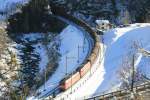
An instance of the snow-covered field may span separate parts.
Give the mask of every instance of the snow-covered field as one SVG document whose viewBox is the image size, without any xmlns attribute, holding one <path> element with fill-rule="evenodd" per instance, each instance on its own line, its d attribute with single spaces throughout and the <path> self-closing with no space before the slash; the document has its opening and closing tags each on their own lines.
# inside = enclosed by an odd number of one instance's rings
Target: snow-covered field
<svg viewBox="0 0 150 100">
<path fill-rule="evenodd" d="M 61 59 L 58 67 L 52 76 L 38 91 L 39 92 L 41 92 L 41 95 L 39 96 L 43 96 L 48 93 L 56 87 L 58 87 L 57 86 L 62 78 L 65 77 L 65 74 L 68 73 L 69 74 L 75 70 L 84 60 L 88 54 L 89 52 L 90 47 L 89 42 L 84 36 L 85 36 L 85 33 L 81 30 L 71 25 L 70 25 L 66 28 L 60 33 L 61 43 L 60 49 Z M 66 66 L 67 68 L 67 72 L 66 71 Z M 78 54 L 79 52 L 79 56 L 78 58 Z M 32 100 L 34 100 L 33 97 Z M 83 50 L 84 48 L 84 52 Z M 79 59 L 79 63 L 78 61 Z"/>
<path fill-rule="evenodd" d="M 98 88 L 94 95 L 104 92 L 109 92 L 114 90 L 118 88 L 119 87 L 121 82 L 120 83 L 119 75 L 118 71 L 120 70 L 121 64 L 124 58 L 128 56 L 132 56 L 132 54 L 135 54 L 137 57 L 137 59 L 135 63 L 135 66 L 140 67 L 140 68 L 145 74 L 150 75 L 149 69 L 150 71 L 149 64 L 150 58 L 146 57 L 145 57 L 137 50 L 138 49 L 133 47 L 136 45 L 140 47 L 138 48 L 143 48 L 147 50 L 150 50 L 150 43 L 149 45 L 150 37 L 150 24 L 133 24 L 129 26 L 122 28 L 116 28 L 105 33 L 103 37 L 104 41 L 105 50 L 104 59 L 104 74 L 103 74 L 100 76 L 98 76 L 100 81 L 102 79 L 104 80 L 100 83 Z"/>
</svg>

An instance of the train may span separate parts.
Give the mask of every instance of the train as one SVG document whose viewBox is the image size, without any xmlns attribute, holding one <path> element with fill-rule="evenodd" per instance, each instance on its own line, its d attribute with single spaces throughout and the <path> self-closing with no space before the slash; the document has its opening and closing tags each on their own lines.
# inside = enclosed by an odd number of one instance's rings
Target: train
<svg viewBox="0 0 150 100">
<path fill-rule="evenodd" d="M 94 63 L 98 57 L 98 56 L 100 52 L 99 37 L 98 37 L 96 32 L 86 23 L 85 22 L 74 17 L 68 14 L 64 11 L 63 10 L 62 8 L 58 8 L 58 9 L 53 12 L 54 11 L 52 11 L 55 15 L 63 17 L 69 20 L 82 27 L 83 27 L 84 30 L 88 32 L 94 41 L 94 45 L 93 46 L 90 54 L 82 64 L 72 73 L 60 81 L 59 85 L 59 89 L 62 91 L 66 91 L 67 90 L 73 86 L 75 84 L 84 76 L 90 71 Z M 52 6 L 54 6 L 53 4 Z"/>
<path fill-rule="evenodd" d="M 85 30 L 85 31 L 89 32 L 94 41 L 94 43 L 93 47 L 91 51 L 91 53 L 87 58 L 81 65 L 81 66 L 78 67 L 73 74 L 71 74 L 67 77 L 61 80 L 59 84 L 60 89 L 61 91 L 65 91 L 71 87 L 81 79 L 87 72 L 91 70 L 92 67 L 98 56 L 100 50 L 99 39 L 96 33 L 91 29 L 89 25 L 82 21 L 77 20 L 79 19 L 73 18 L 70 16 L 69 15 L 70 20 L 74 20 L 78 25 L 79 23 L 81 27 L 82 26 Z"/>
<path fill-rule="evenodd" d="M 71 73 L 73 74 L 67 75 L 69 76 L 65 78 L 60 81 L 59 86 L 59 87 L 61 91 L 65 91 L 70 88 L 76 83 L 85 75 L 86 75 L 86 73 L 90 71 L 92 67 L 98 56 L 99 52 L 99 50 L 100 46 L 98 44 L 92 51 L 91 55 L 90 55 L 84 63 L 79 66 L 81 67 L 79 67 L 74 71 L 76 72 Z"/>
</svg>

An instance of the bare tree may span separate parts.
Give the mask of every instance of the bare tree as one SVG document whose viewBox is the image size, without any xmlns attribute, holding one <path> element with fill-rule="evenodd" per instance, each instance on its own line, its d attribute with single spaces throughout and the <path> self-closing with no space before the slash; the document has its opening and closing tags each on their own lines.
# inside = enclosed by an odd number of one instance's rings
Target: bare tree
<svg viewBox="0 0 150 100">
<path fill-rule="evenodd" d="M 0 27 L 0 55 L 1 55 L 3 51 L 6 47 L 7 45 L 6 44 L 8 40 L 8 38 L 6 34 L 4 29 Z"/>
<path fill-rule="evenodd" d="M 146 81 L 146 77 L 144 77 L 143 73 L 140 68 L 142 66 L 137 66 L 136 62 L 137 58 L 137 53 L 139 53 L 139 51 L 142 51 L 144 55 L 148 55 L 149 53 L 148 51 L 144 51 L 142 47 L 142 44 L 141 43 L 137 41 L 133 41 L 133 43 L 131 47 L 131 52 L 129 52 L 129 54 L 124 57 L 120 66 L 119 75 L 120 79 L 122 83 L 121 87 L 127 89 L 131 91 L 131 98 L 134 99 L 138 96 L 139 96 L 134 89 L 135 86 L 140 84 Z"/>
</svg>

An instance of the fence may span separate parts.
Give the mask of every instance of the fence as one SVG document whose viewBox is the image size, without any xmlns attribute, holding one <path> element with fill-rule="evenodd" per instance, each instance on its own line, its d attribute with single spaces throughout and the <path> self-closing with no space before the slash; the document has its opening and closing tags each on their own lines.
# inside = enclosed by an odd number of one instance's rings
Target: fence
<svg viewBox="0 0 150 100">
<path fill-rule="evenodd" d="M 109 100 L 117 98 L 129 98 L 130 97 L 131 99 L 132 92 L 130 90 L 126 89 L 121 89 L 123 90 L 120 90 L 109 93 L 99 95 L 89 98 L 85 99 L 88 100 L 107 100 L 105 99 Z M 137 94 L 139 94 L 143 92 L 150 92 L 150 82 L 145 82 L 147 83 L 144 83 L 140 85 L 134 87 L 134 92 L 135 96 Z"/>
</svg>

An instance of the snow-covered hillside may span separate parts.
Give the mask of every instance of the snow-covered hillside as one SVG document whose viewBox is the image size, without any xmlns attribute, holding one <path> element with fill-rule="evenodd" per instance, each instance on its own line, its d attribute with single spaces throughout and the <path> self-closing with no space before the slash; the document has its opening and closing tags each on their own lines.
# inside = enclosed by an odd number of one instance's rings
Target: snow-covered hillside
<svg viewBox="0 0 150 100">
<path fill-rule="evenodd" d="M 85 96 L 89 96 L 94 95 L 101 94 L 104 92 L 110 92 L 114 90 L 119 89 L 122 84 L 119 73 L 122 68 L 122 64 L 125 58 L 132 57 L 133 53 L 136 57 L 135 66 L 140 69 L 141 72 L 148 77 L 150 77 L 150 70 L 149 66 L 150 62 L 150 56 L 147 56 L 140 51 L 141 49 L 150 52 L 150 43 L 149 45 L 150 37 L 150 24 L 144 24 L 139 23 L 135 24 L 132 24 L 125 27 L 116 28 L 108 31 L 104 33 L 102 41 L 103 45 L 102 51 L 104 51 L 103 58 L 100 65 L 95 65 L 100 67 L 87 82 L 76 93 L 69 95 L 69 98 L 74 99 L 81 98 Z M 59 66 L 50 78 L 37 90 L 36 94 L 30 94 L 37 97 L 30 98 L 33 100 L 38 97 L 46 97 L 49 93 L 49 92 L 57 87 L 61 79 L 65 77 L 65 75 L 71 73 L 81 64 L 88 54 L 90 50 L 89 41 L 85 37 L 85 32 L 82 31 L 73 26 L 70 25 L 62 31 L 58 37 L 61 39 L 60 52 L 61 58 L 59 62 Z M 71 0 L 71 4 L 68 6 L 71 6 L 73 10 L 75 9 L 75 16 L 79 11 L 84 13 L 80 15 L 80 19 L 82 15 L 84 19 L 89 21 L 90 23 L 95 21 L 95 19 L 112 18 L 111 21 L 116 24 L 129 23 L 131 22 L 130 14 L 126 6 L 126 2 L 122 4 L 122 0 L 111 0 L 114 1 L 119 1 L 121 2 L 113 2 L 105 0 L 97 2 L 97 0 L 90 0 L 82 4 L 81 0 L 77 0 L 77 5 L 79 1 L 79 6 L 74 8 Z M 0 0 L 0 24 L 2 19 L 4 19 L 8 16 L 3 16 L 4 14 L 8 15 L 12 14 L 17 11 L 17 7 L 21 7 L 21 6 L 30 0 Z M 40 40 L 37 44 L 32 45 L 34 49 L 34 53 L 38 55 L 40 59 L 39 62 L 39 69 L 40 73 L 44 76 L 44 71 L 49 61 L 48 52 L 43 44 L 42 44 Z M 10 44 L 8 45 L 13 45 L 9 48 L 17 57 L 18 64 L 22 63 L 22 59 L 18 58 L 22 53 L 16 47 L 23 47 L 17 43 Z M 43 35 L 36 34 L 32 34 L 28 35 L 25 35 L 24 40 L 30 40 L 34 39 L 38 40 L 39 38 L 43 39 Z M 3 66 L 3 68 L 7 67 L 5 58 L 8 58 L 8 62 L 11 58 L 10 55 L 2 55 L 2 59 L 0 59 L 0 66 Z M 4 74 L 6 78 L 10 79 L 18 73 L 12 71 L 7 73 L 9 74 Z M 3 87 L 7 84 L 4 80 L 0 79 L 0 83 L 1 83 L 0 87 Z M 93 16 L 83 16 L 86 10 Z M 99 13 L 108 12 L 108 14 L 102 16 L 98 15 Z M 119 15 L 113 15 L 118 10 Z M 80 8 L 84 8 L 83 10 L 80 11 Z M 65 1 L 63 0 L 56 0 L 59 1 Z M 18 68 L 14 68 L 15 71 Z M 91 8 L 88 10 L 87 7 Z M 6 89 L 1 88 L 5 91 Z M 141 8 L 140 6 L 136 8 Z M 27 41 L 30 42 L 32 41 Z"/>
<path fill-rule="evenodd" d="M 121 65 L 124 58 L 128 56 L 132 56 L 132 54 L 135 54 L 136 56 L 135 66 L 138 67 L 140 67 L 143 72 L 144 73 L 149 76 L 150 73 L 149 72 L 148 64 L 150 60 L 150 58 L 145 57 L 139 52 L 138 52 L 140 48 L 143 48 L 147 50 L 150 50 L 150 44 L 149 46 L 150 37 L 149 39 L 150 33 L 150 24 L 133 24 L 126 27 L 120 28 L 116 28 L 106 32 L 105 34 L 104 32 L 103 41 L 102 52 L 104 51 L 104 54 L 100 57 L 103 58 L 99 61 L 101 62 L 98 66 L 96 63 L 93 67 L 99 66 L 99 67 L 88 81 L 75 92 L 71 94 L 66 98 L 64 99 L 79 100 L 77 99 L 81 100 L 85 98 L 91 97 L 93 95 L 99 95 L 103 93 L 104 92 L 110 92 L 120 88 L 122 82 L 121 81 L 119 78 L 119 72 L 122 66 Z M 139 48 L 134 47 L 136 43 L 139 45 Z M 64 93 L 63 95 L 68 95 Z M 146 64 L 148 65 L 145 66 L 145 63 Z M 69 91 L 68 89 L 67 93 Z"/>
<path fill-rule="evenodd" d="M 29 0 L 0 0 L 0 20 L 4 19 L 11 14 L 14 14 L 12 13 L 17 12 L 17 8 L 18 8 L 27 3 L 28 3 Z"/>
<path fill-rule="evenodd" d="M 150 50 L 149 42 L 150 40 L 149 35 L 150 37 L 150 24 L 133 24 L 126 27 L 120 28 L 116 28 L 106 32 L 103 37 L 103 46 L 104 53 L 102 57 L 100 58 L 104 58 L 99 62 L 102 62 L 98 65 L 93 65 L 96 66 L 94 67 L 99 66 L 99 67 L 92 76 L 86 83 L 75 92 L 69 95 L 68 99 L 74 100 L 75 99 L 81 99 L 95 95 L 100 94 L 104 92 L 109 92 L 117 89 L 120 87 L 121 83 L 118 72 L 121 68 L 122 67 L 121 65 L 124 57 L 128 56 L 132 56 L 132 54 L 135 54 L 136 56 L 135 66 L 140 68 L 143 72 L 144 73 L 149 76 L 150 75 L 148 65 L 149 60 L 150 62 L 150 58 L 146 57 L 143 56 L 139 51 L 139 49 L 134 47 L 136 42 L 138 46 L 139 44 L 139 48 L 143 48 L 147 50 Z M 61 67 L 59 66 L 57 70 L 54 74 L 45 84 L 45 88 L 46 90 L 44 92 L 44 86 L 40 88 L 39 92 L 40 91 L 42 95 L 46 94 L 49 91 L 57 86 L 57 84 L 61 78 L 65 75 L 65 57 L 68 56 L 74 57 L 76 58 L 71 60 L 68 66 L 68 72 L 70 72 L 77 67 L 78 63 L 77 62 L 76 53 L 77 55 L 76 47 L 79 44 L 83 44 L 81 43 L 82 39 L 82 35 L 80 38 L 80 31 L 76 30 L 77 29 L 72 26 L 68 26 L 61 34 L 60 36 L 62 37 L 62 42 L 60 51 L 62 55 L 60 63 Z M 85 56 L 84 54 L 81 54 L 82 59 L 81 62 Z M 29 99 L 33 100 L 36 98 L 31 98 Z M 143 66 L 144 64 L 144 67 L 140 67 Z M 65 92 L 64 95 L 66 95 Z"/>
<path fill-rule="evenodd" d="M 106 32 L 103 37 L 102 42 L 103 40 L 102 49 L 101 49 L 103 53 L 104 50 L 104 54 L 100 57 L 102 58 L 99 65 L 93 65 L 95 66 L 99 66 L 99 67 L 95 72 L 91 78 L 81 87 L 75 92 L 74 93 L 69 95 L 68 98 L 68 99 L 75 100 L 81 100 L 85 98 L 91 97 L 93 95 L 98 95 L 103 94 L 103 92 L 107 93 L 113 91 L 114 91 L 120 88 L 122 82 L 120 78 L 119 77 L 119 70 L 120 72 L 122 66 L 120 65 L 122 64 L 125 57 L 130 56 L 132 57 L 132 54 L 135 54 L 136 56 L 135 66 L 139 68 L 142 72 L 143 73 L 150 77 L 150 73 L 149 70 L 150 70 L 149 66 L 150 58 L 145 56 L 139 52 L 139 49 L 142 48 L 149 51 L 150 49 L 149 40 L 150 42 L 150 24 L 132 24 L 128 26 L 121 28 L 116 28 Z"/>
<path fill-rule="evenodd" d="M 0 97 L 3 93 L 4 92 L 5 93 L 11 88 L 5 88 L 9 86 L 6 85 L 14 86 L 18 86 L 19 80 L 16 76 L 19 72 L 18 70 L 22 70 L 21 69 L 26 62 L 27 61 L 32 60 L 32 62 L 30 64 L 34 63 L 36 59 L 38 59 L 40 60 L 35 63 L 40 64 L 36 66 L 40 71 L 44 68 L 45 68 L 48 62 L 47 50 L 45 49 L 45 45 L 41 44 L 43 43 L 41 42 L 44 37 L 45 36 L 41 33 L 30 33 L 28 34 L 24 34 L 24 35 L 19 37 L 18 39 L 22 40 L 22 41 L 18 43 L 14 42 L 16 41 L 10 40 L 10 37 L 3 37 L 5 38 L 9 38 L 9 41 L 7 40 L 6 46 L 3 51 L 5 52 L 0 53 L 0 70 L 1 68 L 0 74 L 5 78 L 1 78 L 0 81 L 1 85 L 0 86 L 1 90 L 3 90 L 3 92 L 1 92 L 0 93 Z M 32 53 L 35 56 L 31 55 L 27 55 L 31 57 L 26 59 L 26 56 L 28 56 L 24 54 L 28 52 L 29 51 L 25 51 L 24 53 L 25 48 L 27 50 L 29 45 L 34 48 L 34 49 Z M 27 47 L 27 45 L 29 42 L 30 40 L 30 43 Z M 24 66 L 27 67 L 28 65 Z M 39 58 L 37 57 L 40 56 Z M 38 67 L 39 65 L 39 69 Z M 7 81 L 7 85 L 6 83 Z M 24 60 L 25 59 L 27 60 Z"/>
<path fill-rule="evenodd" d="M 42 85 L 38 91 L 41 95 L 39 97 L 43 96 L 47 94 L 52 90 L 57 87 L 60 81 L 64 76 L 65 78 L 66 73 L 70 74 L 71 73 L 81 64 L 89 53 L 90 49 L 89 41 L 85 37 L 85 33 L 79 29 L 71 25 L 70 25 L 62 31 L 59 36 L 60 36 L 61 40 L 60 52 L 61 56 L 61 60 L 60 60 L 58 68 L 57 67 L 56 72 L 53 73 L 52 77 L 50 77 L 48 81 L 44 84 Z M 31 99 L 34 100 L 33 98 L 29 98 L 29 100 Z M 79 56 L 78 58 L 78 54 L 79 52 Z M 66 68 L 67 66 L 67 70 Z"/>
<path fill-rule="evenodd" d="M 150 24 L 133 24 L 129 26 L 122 28 L 116 28 L 105 33 L 103 37 L 105 49 L 104 60 L 104 74 L 100 76 L 99 75 L 99 80 L 102 79 L 104 80 L 100 83 L 98 88 L 95 94 L 98 94 L 104 92 L 112 91 L 118 87 L 119 87 L 121 82 L 120 82 L 118 70 L 119 72 L 121 65 L 124 58 L 128 56 L 132 56 L 132 54 L 134 54 L 136 55 L 136 59 L 135 66 L 140 67 L 140 68 L 144 74 L 150 75 L 148 66 L 149 64 L 150 58 L 146 57 L 145 57 L 140 53 L 138 49 L 140 48 L 144 48 L 146 50 L 150 50 L 150 43 L 149 45 L 150 37 Z M 139 46 L 137 49 L 134 45 Z"/>
<path fill-rule="evenodd" d="M 132 56 L 132 54 L 135 54 L 136 56 L 135 66 L 141 69 L 142 73 L 146 74 L 149 78 L 150 74 L 149 70 L 150 70 L 149 66 L 150 58 L 146 57 L 142 54 L 139 51 L 140 48 L 144 48 L 146 50 L 150 50 L 150 44 L 149 46 L 150 36 L 150 24 L 132 24 L 128 26 L 121 28 L 116 28 L 106 32 L 103 37 L 103 46 L 102 53 L 104 49 L 104 53 L 102 57 L 100 58 L 104 58 L 99 62 L 102 62 L 98 65 L 93 65 L 95 66 L 99 66 L 99 67 L 92 76 L 86 83 L 75 92 L 69 95 L 66 99 L 77 100 L 81 100 L 85 98 L 91 97 L 93 95 L 99 95 L 103 93 L 103 92 L 107 93 L 108 92 L 115 91 L 115 90 L 120 88 L 122 82 L 121 81 L 119 77 L 119 73 L 118 73 L 121 69 L 122 66 L 121 65 L 124 58 L 128 56 Z M 66 95 L 65 92 L 64 95 Z"/>
<path fill-rule="evenodd" d="M 10 9 L 13 4 L 14 7 L 14 5 L 18 3 L 18 4 L 22 4 L 27 2 L 29 0 L 0 0 L 0 11 L 5 11 Z"/>
</svg>

